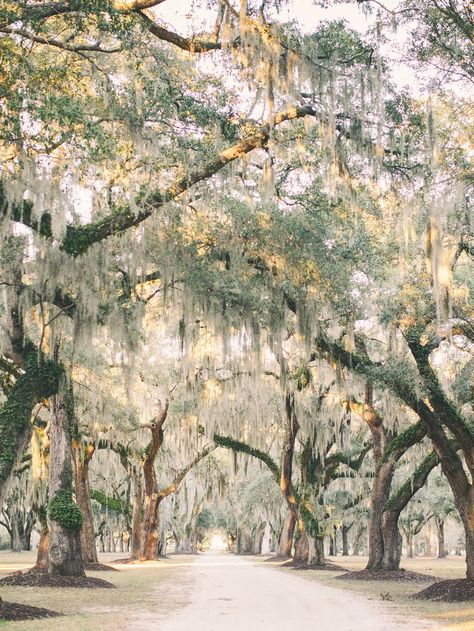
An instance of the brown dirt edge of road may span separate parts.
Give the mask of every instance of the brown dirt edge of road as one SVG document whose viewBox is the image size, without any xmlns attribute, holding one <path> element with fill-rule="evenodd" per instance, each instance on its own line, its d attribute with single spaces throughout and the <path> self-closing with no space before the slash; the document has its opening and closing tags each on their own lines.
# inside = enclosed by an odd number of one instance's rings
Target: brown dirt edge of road
<svg viewBox="0 0 474 631">
<path fill-rule="evenodd" d="M 352 571 L 337 577 L 335 577 L 335 580 L 347 580 L 370 581 L 385 581 L 408 582 L 427 582 L 434 583 L 442 580 L 441 578 L 434 576 L 408 570 L 403 569 L 395 570 L 384 570 L 386 569 L 374 570 L 365 569 L 357 571 Z"/>
<path fill-rule="evenodd" d="M 303 563 L 295 561 L 290 560 L 282 564 L 281 567 L 288 568 L 292 568 L 297 571 L 314 570 L 328 571 L 341 572 L 347 572 L 347 569 L 339 565 L 329 562 L 328 562 L 323 565 L 310 565 Z"/>
<path fill-rule="evenodd" d="M 445 602 L 461 602 L 474 601 L 474 581 L 465 579 L 455 579 L 453 580 L 441 580 L 413 595 L 412 598 L 420 600 L 429 600 Z"/>
<path fill-rule="evenodd" d="M 18 603 L 14 603 L 5 601 L 0 598 L 0 620 L 20 621 L 21 620 L 31 620 L 41 618 L 48 618 L 60 616 L 61 614 L 48 609 Z"/>
</svg>

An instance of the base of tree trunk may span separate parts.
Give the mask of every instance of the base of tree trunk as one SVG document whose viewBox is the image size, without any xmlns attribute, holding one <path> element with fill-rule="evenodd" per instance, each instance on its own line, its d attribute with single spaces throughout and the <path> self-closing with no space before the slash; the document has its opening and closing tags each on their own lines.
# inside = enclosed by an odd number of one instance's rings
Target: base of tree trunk
<svg viewBox="0 0 474 631">
<path fill-rule="evenodd" d="M 352 571 L 337 577 L 337 580 L 349 580 L 372 581 L 376 581 L 383 580 L 399 582 L 429 582 L 433 583 L 442 580 L 438 577 L 402 569 L 395 570 L 381 569 L 365 569 L 360 571 Z"/>
<path fill-rule="evenodd" d="M 72 588 L 90 588 L 94 589 L 107 588 L 115 588 L 115 585 L 102 579 L 92 577 L 80 576 L 51 575 L 48 571 L 33 569 L 24 572 L 18 571 L 6 576 L 0 580 L 0 585 L 4 585 L 20 587 L 49 587 Z"/>
<path fill-rule="evenodd" d="M 18 603 L 6 602 L 0 598 L 0 620 L 9 620 L 13 621 L 26 620 L 30 620 L 42 618 L 56 617 L 62 615 L 58 613 L 48 609 Z"/>
<path fill-rule="evenodd" d="M 459 602 L 474 601 L 474 581 L 465 579 L 456 579 L 454 580 L 442 580 L 430 586 L 413 596 L 414 599 L 441 601 L 446 602 Z"/>
</svg>

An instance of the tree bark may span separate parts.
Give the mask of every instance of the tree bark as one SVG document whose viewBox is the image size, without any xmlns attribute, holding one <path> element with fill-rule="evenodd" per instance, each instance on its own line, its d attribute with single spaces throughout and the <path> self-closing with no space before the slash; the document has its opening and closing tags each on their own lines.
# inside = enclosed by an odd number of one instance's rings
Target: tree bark
<svg viewBox="0 0 474 631">
<path fill-rule="evenodd" d="M 83 560 L 87 563 L 97 563 L 98 559 L 95 538 L 95 531 L 90 494 L 89 477 L 89 464 L 95 450 L 94 444 L 90 444 L 85 447 L 73 441 L 73 455 L 75 474 L 75 486 L 76 502 L 80 508 L 83 516 L 83 524 L 80 532 L 81 546 Z"/>
<path fill-rule="evenodd" d="M 163 425 L 166 420 L 169 408 L 169 401 L 166 401 L 165 406 L 160 416 L 151 423 L 149 427 L 151 431 L 151 439 L 146 449 L 146 454 L 143 466 L 145 496 L 144 509 L 144 515 L 141 530 L 141 540 L 139 557 L 141 561 L 148 560 L 154 560 L 158 558 L 158 511 L 161 500 L 155 470 L 155 460 L 163 441 Z"/>
<path fill-rule="evenodd" d="M 349 532 L 353 525 L 353 523 L 349 524 L 351 525 L 342 524 L 341 532 L 342 534 L 342 552 L 343 556 L 348 556 L 349 554 L 349 541 L 348 536 Z"/>
<path fill-rule="evenodd" d="M 296 521 L 294 513 L 292 510 L 288 509 L 284 525 L 281 534 L 279 544 L 279 555 L 283 557 L 291 557 L 293 542 L 294 533 L 295 529 Z"/>
<path fill-rule="evenodd" d="M 140 556 L 142 521 L 143 497 L 143 491 L 142 480 L 140 471 L 134 470 L 133 477 L 133 505 L 132 526 L 132 530 L 130 546 L 130 555 L 132 559 L 137 560 Z"/>
<path fill-rule="evenodd" d="M 359 556 L 360 554 L 361 540 L 363 534 L 365 530 L 365 526 L 364 525 L 360 525 L 358 529 L 354 538 L 353 545 L 353 550 L 352 555 L 355 556 Z"/>
<path fill-rule="evenodd" d="M 384 545 L 381 567 L 390 570 L 398 570 L 400 566 L 401 555 L 402 551 L 402 538 L 398 527 L 399 511 L 387 510 L 383 514 L 382 521 L 383 547 Z"/>
<path fill-rule="evenodd" d="M 435 519 L 438 543 L 438 558 L 446 558 L 447 555 L 445 547 L 445 533 L 444 529 L 445 525 L 444 520 L 441 518 L 436 516 Z"/>
<path fill-rule="evenodd" d="M 266 526 L 266 522 L 263 522 L 255 528 L 255 531 L 253 537 L 252 553 L 255 555 L 260 555 L 262 551 L 262 547 Z"/>
<path fill-rule="evenodd" d="M 304 528 L 300 522 L 302 520 L 298 520 L 297 531 L 295 539 L 295 546 L 293 558 L 296 563 L 304 565 L 308 565 L 309 553 L 309 547 L 308 536 Z"/>
<path fill-rule="evenodd" d="M 47 509 L 43 506 L 38 509 L 38 516 L 40 524 L 40 538 L 38 546 L 35 568 L 42 570 L 47 570 L 48 568 L 49 549 L 50 541 L 48 524 L 47 519 Z"/>
<path fill-rule="evenodd" d="M 67 511 L 71 513 L 75 505 L 72 500 L 72 482 L 73 478 L 71 456 L 70 421 L 66 407 L 65 397 L 62 393 L 52 397 L 52 411 L 50 435 L 49 494 L 50 501 L 49 508 L 49 529 L 50 537 L 49 560 L 49 572 L 54 575 L 85 576 L 81 552 L 80 535 L 80 528 L 70 528 L 51 517 L 52 504 L 61 497 L 66 498 Z"/>
<path fill-rule="evenodd" d="M 315 538 L 307 534 L 308 548 L 308 556 L 307 563 L 308 567 L 320 567 L 325 565 L 324 541 L 321 537 Z"/>
</svg>

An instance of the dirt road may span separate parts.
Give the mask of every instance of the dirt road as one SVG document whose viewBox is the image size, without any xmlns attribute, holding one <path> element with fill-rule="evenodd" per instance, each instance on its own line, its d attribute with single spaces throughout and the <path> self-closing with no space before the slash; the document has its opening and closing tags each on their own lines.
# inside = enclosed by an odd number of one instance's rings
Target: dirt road
<svg viewBox="0 0 474 631">
<path fill-rule="evenodd" d="M 172 613 L 168 612 L 155 618 L 137 620 L 133 631 L 334 631 L 421 631 L 427 629 L 436 629 L 436 625 L 393 614 L 384 603 L 372 602 L 361 596 L 310 581 L 295 572 L 281 572 L 251 560 L 226 554 L 208 553 L 200 555 L 195 562 L 182 567 L 181 577 L 168 585 L 175 603 L 180 601 L 179 592 L 185 605 Z"/>
</svg>

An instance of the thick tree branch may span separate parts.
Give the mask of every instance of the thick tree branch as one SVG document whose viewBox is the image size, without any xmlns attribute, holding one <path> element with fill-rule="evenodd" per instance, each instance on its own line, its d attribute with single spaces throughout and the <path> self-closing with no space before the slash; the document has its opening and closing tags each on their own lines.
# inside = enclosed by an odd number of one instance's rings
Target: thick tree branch
<svg viewBox="0 0 474 631">
<path fill-rule="evenodd" d="M 84 253 L 94 244 L 102 241 L 113 235 L 119 234 L 134 226 L 138 225 L 171 200 L 175 199 L 198 183 L 207 180 L 227 165 L 256 149 L 265 145 L 269 138 L 273 127 L 285 122 L 317 114 L 312 106 L 293 106 L 274 115 L 271 120 L 260 126 L 250 135 L 235 144 L 220 152 L 216 156 L 201 167 L 188 175 L 178 177 L 173 184 L 164 191 L 156 191 L 150 194 L 143 193 L 135 200 L 140 211 L 136 212 L 128 205 L 118 209 L 101 219 L 86 225 L 78 226 L 69 225 L 66 230 L 66 234 L 61 246 L 62 250 L 75 257 Z M 10 204 L 0 186 L 0 213 L 38 231 L 44 236 L 52 238 L 51 223 L 42 218 L 39 222 L 34 219 L 31 202 L 23 202 L 19 204 Z"/>
<path fill-rule="evenodd" d="M 159 501 L 163 500 L 167 496 L 175 492 L 184 478 L 190 470 L 217 448 L 218 444 L 210 444 L 203 449 L 196 457 L 177 474 L 172 482 L 166 487 L 160 490 L 158 494 Z"/>
</svg>

